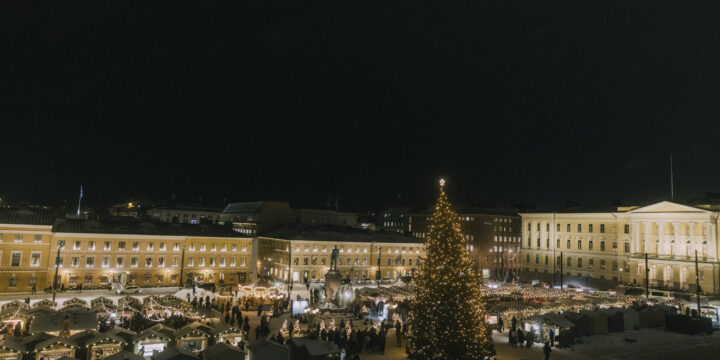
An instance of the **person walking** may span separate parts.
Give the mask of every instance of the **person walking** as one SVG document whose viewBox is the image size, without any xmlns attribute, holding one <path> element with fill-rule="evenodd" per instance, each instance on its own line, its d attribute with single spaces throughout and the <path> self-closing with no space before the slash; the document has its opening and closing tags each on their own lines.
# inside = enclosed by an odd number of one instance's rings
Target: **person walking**
<svg viewBox="0 0 720 360">
<path fill-rule="evenodd" d="M 518 329 L 517 332 L 517 343 L 522 349 L 522 347 L 525 342 L 525 338 L 524 333 L 522 330 L 523 329 Z"/>
<path fill-rule="evenodd" d="M 551 347 L 549 342 L 545 342 L 543 349 L 544 354 L 545 356 L 544 360 L 549 360 L 551 351 Z"/>
<path fill-rule="evenodd" d="M 517 321 L 517 320 L 515 316 L 513 316 L 511 320 L 511 327 L 512 329 L 516 329 Z"/>
<path fill-rule="evenodd" d="M 498 317 L 498 331 L 499 333 L 503 333 L 504 331 L 504 323 L 502 317 Z"/>
<path fill-rule="evenodd" d="M 554 329 L 553 328 L 549 328 L 548 330 L 550 341 L 550 346 L 553 347 L 554 347 L 555 333 Z"/>
</svg>

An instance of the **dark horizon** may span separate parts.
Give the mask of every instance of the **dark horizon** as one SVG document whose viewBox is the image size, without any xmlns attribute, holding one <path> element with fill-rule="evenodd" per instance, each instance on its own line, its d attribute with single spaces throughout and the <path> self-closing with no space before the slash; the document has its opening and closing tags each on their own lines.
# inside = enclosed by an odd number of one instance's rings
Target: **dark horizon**
<svg viewBox="0 0 720 360">
<path fill-rule="evenodd" d="M 719 106 L 720 4 L 657 4 L 651 9 L 640 3 L 481 3 L 455 7 L 414 2 L 313 4 L 290 2 L 263 2 L 186 8 L 152 3 L 139 8 L 95 2 L 76 9 L 61 5 L 6 4 L 5 32 L 9 48 L 3 59 L 3 81 L 0 104 L 0 199 L 73 206 L 83 184 L 88 206 L 102 206 L 138 198 L 168 199 L 175 193 L 179 202 L 217 204 L 250 200 L 285 200 L 298 207 L 333 207 L 337 196 L 340 208 L 355 211 L 378 210 L 395 204 L 432 205 L 439 177 L 447 178 L 450 200 L 466 203 L 533 204 L 540 208 L 561 208 L 568 200 L 599 207 L 617 202 L 639 205 L 670 198 L 669 154 L 674 158 L 676 200 L 684 201 L 720 191 Z"/>
</svg>

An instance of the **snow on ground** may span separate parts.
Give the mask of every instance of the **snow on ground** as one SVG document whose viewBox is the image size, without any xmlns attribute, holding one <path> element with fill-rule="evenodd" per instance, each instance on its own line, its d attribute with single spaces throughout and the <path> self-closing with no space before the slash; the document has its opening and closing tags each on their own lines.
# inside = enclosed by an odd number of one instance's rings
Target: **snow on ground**
<svg viewBox="0 0 720 360">
<path fill-rule="evenodd" d="M 720 333 L 716 332 L 712 335 L 686 335 L 670 332 L 663 329 L 642 329 L 580 338 L 583 344 L 577 344 L 572 348 L 559 349 L 554 347 L 550 359 L 605 359 L 609 360 L 622 359 L 651 359 L 655 360 L 670 359 L 715 359 L 720 351 Z M 509 347 L 507 333 L 501 334 L 494 333 L 493 337 L 496 344 L 497 359 L 543 359 L 542 344 L 536 344 L 530 349 Z M 638 343 L 631 343 L 624 341 L 627 339 L 636 339 Z"/>
</svg>

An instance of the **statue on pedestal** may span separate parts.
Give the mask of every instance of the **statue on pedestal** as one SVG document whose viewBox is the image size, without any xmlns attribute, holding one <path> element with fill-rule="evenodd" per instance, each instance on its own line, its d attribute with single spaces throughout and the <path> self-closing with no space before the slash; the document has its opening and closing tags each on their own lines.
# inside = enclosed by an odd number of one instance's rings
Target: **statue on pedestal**
<svg viewBox="0 0 720 360">
<path fill-rule="evenodd" d="M 324 286 L 326 298 L 328 300 L 334 299 L 337 291 L 340 285 L 342 280 L 342 276 L 337 270 L 337 264 L 339 257 L 339 251 L 336 246 L 331 250 L 330 266 L 329 271 L 325 275 L 325 286 Z"/>
</svg>

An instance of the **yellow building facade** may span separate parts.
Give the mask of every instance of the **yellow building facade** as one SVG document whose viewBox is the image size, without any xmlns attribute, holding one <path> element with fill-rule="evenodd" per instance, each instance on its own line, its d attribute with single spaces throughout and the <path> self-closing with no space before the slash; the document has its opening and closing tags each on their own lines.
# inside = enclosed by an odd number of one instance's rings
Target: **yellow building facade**
<svg viewBox="0 0 720 360">
<path fill-rule="evenodd" d="M 146 287 L 167 286 L 177 286 L 183 283 L 230 285 L 252 281 L 257 275 L 256 265 L 257 243 L 253 237 L 243 235 L 225 227 L 209 225 L 174 224 L 55 219 L 51 215 L 38 221 L 38 214 L 19 217 L 0 210 L 0 291 L 32 291 L 34 285 L 38 292 L 51 287 L 56 270 L 56 256 L 59 261 L 57 268 L 58 288 L 95 287 L 108 287 L 116 284 Z M 22 224 L 12 222 L 28 222 Z"/>
<path fill-rule="evenodd" d="M 290 230 L 280 229 L 259 237 L 259 268 L 261 273 L 283 281 L 306 282 L 321 280 L 330 269 L 331 253 L 334 248 L 338 248 L 337 270 L 345 277 L 356 281 L 367 280 L 375 280 L 378 270 L 382 279 L 394 280 L 402 276 L 412 275 L 419 268 L 421 259 L 424 255 L 422 240 L 409 236 L 393 233 L 382 233 L 335 227 L 297 227 Z"/>
<path fill-rule="evenodd" d="M 14 224 L 0 224 L 0 291 L 31 291 L 34 284 L 37 290 L 41 290 L 49 279 L 47 275 L 47 268 L 50 263 L 55 264 L 48 255 L 48 251 L 52 238 L 52 225 Z"/>
<path fill-rule="evenodd" d="M 597 280 L 630 284 L 644 285 L 646 273 L 651 287 L 684 290 L 695 290 L 695 254 L 697 250 L 700 286 L 703 292 L 718 294 L 720 290 L 720 269 L 717 233 L 719 212 L 706 207 L 689 206 L 666 201 L 642 207 L 620 207 L 617 211 L 591 212 L 521 213 L 523 226 L 522 231 L 521 266 L 525 276 L 541 279 L 559 281 L 561 254 L 563 276 L 570 281 Z M 648 267 L 644 267 L 647 253 Z"/>
</svg>

